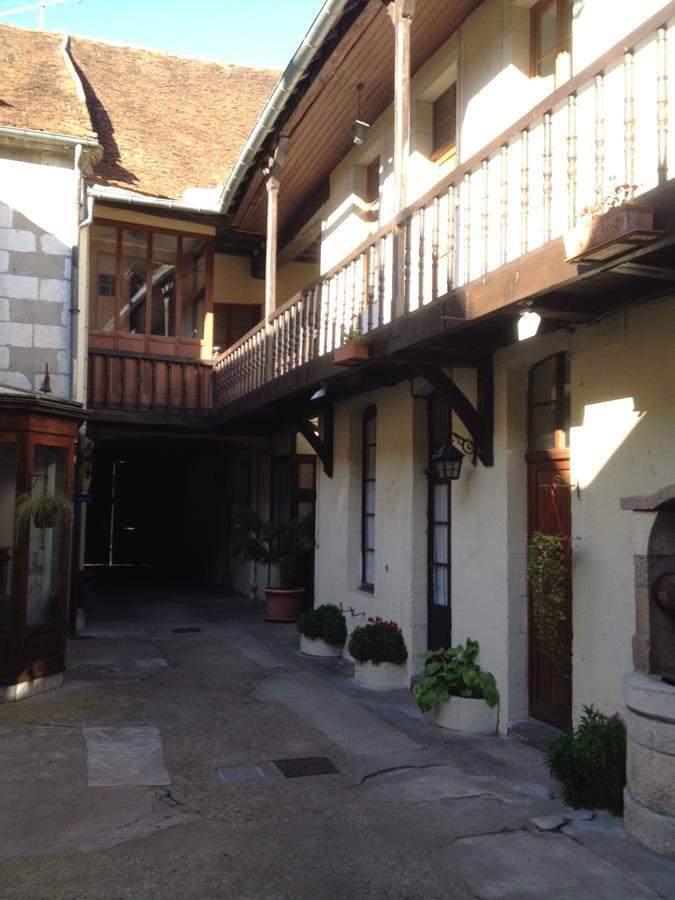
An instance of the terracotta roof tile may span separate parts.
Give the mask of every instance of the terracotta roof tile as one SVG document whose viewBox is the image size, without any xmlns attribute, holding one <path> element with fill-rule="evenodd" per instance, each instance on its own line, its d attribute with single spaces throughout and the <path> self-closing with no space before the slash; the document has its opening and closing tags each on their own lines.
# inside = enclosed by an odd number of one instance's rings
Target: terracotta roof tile
<svg viewBox="0 0 675 900">
<path fill-rule="evenodd" d="M 279 72 L 197 60 L 81 38 L 70 38 L 70 52 L 84 86 L 94 127 L 104 148 L 104 158 L 95 171 L 96 177 L 103 183 L 154 196 L 180 199 L 186 188 L 212 188 L 226 180 L 241 148 L 279 77 Z"/>
<path fill-rule="evenodd" d="M 62 36 L 38 31 L 27 30 L 0 24 L 0 125 L 92 138 L 91 124 L 85 103 L 79 99 L 75 80 L 61 50 Z"/>
</svg>

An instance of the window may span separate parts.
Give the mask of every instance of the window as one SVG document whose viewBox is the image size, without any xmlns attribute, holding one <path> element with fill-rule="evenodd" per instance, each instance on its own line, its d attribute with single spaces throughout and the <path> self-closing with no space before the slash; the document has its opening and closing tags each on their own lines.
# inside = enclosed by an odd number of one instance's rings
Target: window
<svg viewBox="0 0 675 900">
<path fill-rule="evenodd" d="M 536 76 L 545 77 L 556 74 L 556 60 L 559 54 L 570 51 L 571 46 L 570 23 L 570 0 L 541 0 L 532 9 L 531 20 L 532 74 Z"/>
<path fill-rule="evenodd" d="M 371 206 L 371 220 L 376 222 L 379 218 L 380 180 L 380 157 L 378 156 L 367 166 L 366 173 L 366 191 L 365 202 Z"/>
<path fill-rule="evenodd" d="M 433 103 L 432 116 L 432 160 L 443 160 L 453 153 L 456 147 L 456 82 Z"/>
<path fill-rule="evenodd" d="M 372 591 L 374 587 L 375 565 L 375 497 L 376 475 L 376 407 L 371 407 L 363 414 L 363 445 L 362 468 L 362 523 L 361 546 L 362 563 L 361 582 L 362 588 Z"/>
<path fill-rule="evenodd" d="M 93 271 L 91 281 L 96 293 L 90 300 L 90 326 L 93 332 L 107 332 L 199 341 L 204 338 L 204 323 L 207 310 L 207 273 L 213 244 L 205 238 L 118 225 L 113 223 L 97 224 L 93 228 L 91 262 Z"/>
<path fill-rule="evenodd" d="M 570 408 L 570 377 L 569 354 L 559 353 L 546 358 L 531 368 L 529 383 L 529 450 L 534 452 L 569 448 Z"/>
</svg>

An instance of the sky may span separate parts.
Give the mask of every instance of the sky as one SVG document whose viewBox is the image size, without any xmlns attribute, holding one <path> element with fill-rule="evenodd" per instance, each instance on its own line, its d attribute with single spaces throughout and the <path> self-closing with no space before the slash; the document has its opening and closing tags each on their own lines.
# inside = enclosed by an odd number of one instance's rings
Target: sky
<svg viewBox="0 0 675 900">
<path fill-rule="evenodd" d="M 297 48 L 322 5 L 322 0 L 194 0 L 99 0 L 75 0 L 47 7 L 45 11 L 46 29 L 136 45 L 183 55 L 213 59 L 249 66 L 283 69 Z M 33 28 L 38 28 L 38 10 L 7 16 L 1 14 L 6 11 L 38 4 L 39 0 L 0 0 L 0 23 Z"/>
</svg>

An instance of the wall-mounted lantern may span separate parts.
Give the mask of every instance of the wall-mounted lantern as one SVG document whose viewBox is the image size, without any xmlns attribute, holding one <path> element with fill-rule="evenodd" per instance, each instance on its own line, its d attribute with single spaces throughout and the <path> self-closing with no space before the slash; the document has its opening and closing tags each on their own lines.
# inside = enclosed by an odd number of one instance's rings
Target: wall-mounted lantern
<svg viewBox="0 0 675 900">
<path fill-rule="evenodd" d="M 356 85 L 357 95 L 357 117 L 352 126 L 352 132 L 353 144 L 358 145 L 363 144 L 367 136 L 370 125 L 361 119 L 361 94 L 364 88 L 364 84 L 360 83 Z"/>
<path fill-rule="evenodd" d="M 474 442 L 452 431 L 448 440 L 443 442 L 432 454 L 427 475 L 430 480 L 437 483 L 446 483 L 459 479 L 463 460 L 466 455 L 471 457 L 472 465 L 476 466 L 477 452 Z"/>
</svg>

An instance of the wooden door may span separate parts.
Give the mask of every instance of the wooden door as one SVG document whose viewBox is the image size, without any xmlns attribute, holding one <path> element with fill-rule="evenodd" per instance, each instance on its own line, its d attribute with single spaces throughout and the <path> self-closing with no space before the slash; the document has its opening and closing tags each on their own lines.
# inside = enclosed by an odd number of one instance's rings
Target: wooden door
<svg viewBox="0 0 675 900">
<path fill-rule="evenodd" d="M 529 408 L 528 465 L 528 541 L 535 530 L 546 534 L 560 534 L 564 541 L 567 574 L 565 597 L 561 607 L 562 619 L 559 623 L 555 651 L 540 646 L 533 614 L 531 596 L 529 600 L 529 704 L 531 715 L 556 726 L 566 727 L 571 725 L 572 693 L 572 595 L 570 538 L 571 534 L 571 504 L 569 438 L 570 386 L 568 353 L 559 353 L 546 358 L 530 369 L 528 404 Z"/>
<path fill-rule="evenodd" d="M 558 647 L 554 655 L 539 648 L 533 615 L 531 597 L 529 603 L 529 690 L 531 715 L 556 726 L 565 727 L 571 725 L 572 691 L 572 609 L 569 538 L 571 527 L 571 505 L 569 453 L 558 451 L 538 459 L 531 456 L 528 463 L 529 535 L 536 531 L 548 534 L 561 534 L 567 538 L 565 544 L 568 573 L 566 596 L 561 608 L 564 619 L 558 626 Z"/>
</svg>

